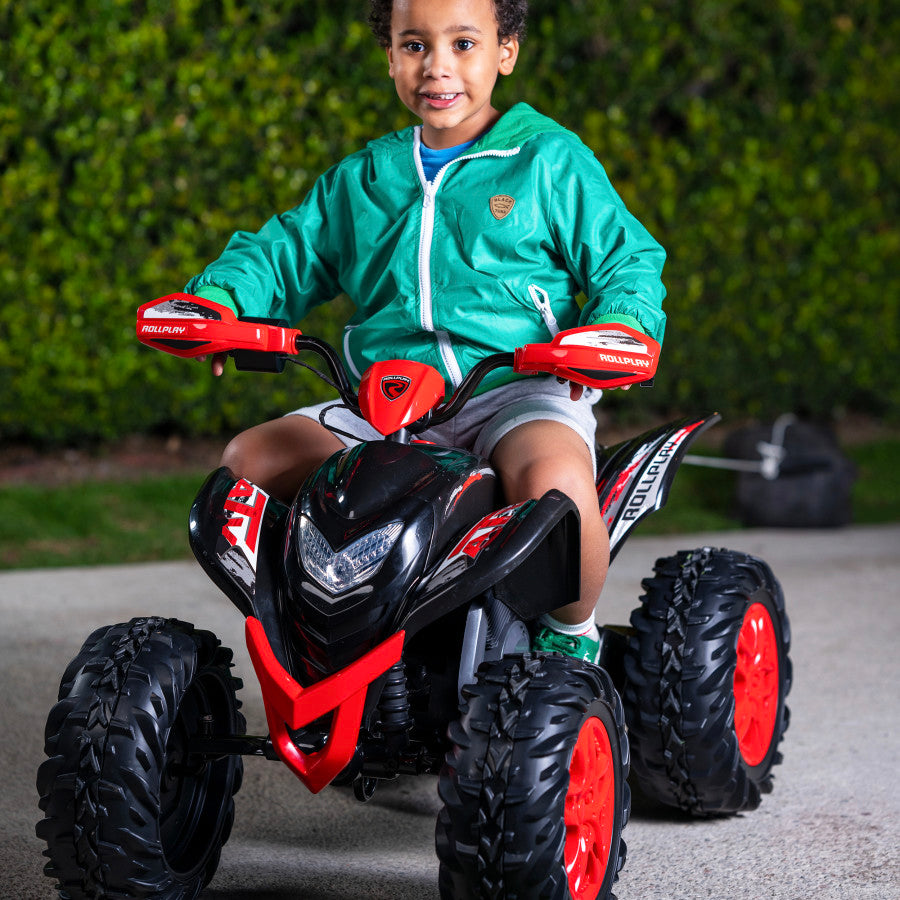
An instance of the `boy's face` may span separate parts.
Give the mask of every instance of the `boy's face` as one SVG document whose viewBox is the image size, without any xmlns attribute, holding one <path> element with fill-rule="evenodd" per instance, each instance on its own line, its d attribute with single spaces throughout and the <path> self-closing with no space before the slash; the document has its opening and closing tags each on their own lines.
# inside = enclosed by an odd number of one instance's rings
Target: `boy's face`
<svg viewBox="0 0 900 900">
<path fill-rule="evenodd" d="M 498 75 L 512 73 L 517 58 L 519 42 L 514 37 L 501 44 L 492 0 L 394 0 L 391 21 L 391 46 L 387 49 L 390 73 L 401 101 L 423 121 L 422 140 L 431 149 L 443 149 L 471 140 L 489 128 L 500 115 L 491 105 L 491 97 Z"/>
</svg>

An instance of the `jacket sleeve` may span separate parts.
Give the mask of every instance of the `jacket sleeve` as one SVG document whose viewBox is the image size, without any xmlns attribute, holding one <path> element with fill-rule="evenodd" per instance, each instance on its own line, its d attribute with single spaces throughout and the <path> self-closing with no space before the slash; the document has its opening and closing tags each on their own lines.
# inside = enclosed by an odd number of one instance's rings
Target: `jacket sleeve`
<svg viewBox="0 0 900 900">
<path fill-rule="evenodd" d="M 550 208 L 550 225 L 557 247 L 576 282 L 588 299 L 579 318 L 581 326 L 619 320 L 639 327 L 661 343 L 666 319 L 661 306 L 666 293 L 661 278 L 666 253 L 644 227 L 628 210 L 612 186 L 603 168 L 587 147 L 581 144 L 560 157 L 561 164 L 555 167 Z"/>
<path fill-rule="evenodd" d="M 232 236 L 220 257 L 189 281 L 185 289 L 189 293 L 196 293 L 211 286 L 225 290 L 234 300 L 240 314 L 255 316 L 281 318 L 293 323 L 300 321 L 314 306 L 332 299 L 341 292 L 329 247 L 327 214 L 336 178 L 336 166 L 320 177 L 301 204 L 288 212 L 273 217 L 256 233 L 240 231 Z"/>
</svg>

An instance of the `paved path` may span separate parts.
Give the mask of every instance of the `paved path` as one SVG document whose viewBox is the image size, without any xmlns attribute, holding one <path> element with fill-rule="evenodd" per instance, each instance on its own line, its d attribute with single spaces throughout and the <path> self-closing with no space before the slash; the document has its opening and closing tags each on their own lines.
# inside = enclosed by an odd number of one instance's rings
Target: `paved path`
<svg viewBox="0 0 900 900">
<path fill-rule="evenodd" d="M 900 526 L 811 532 L 765 530 L 683 538 L 634 538 L 615 562 L 604 597 L 603 620 L 624 623 L 656 556 L 707 544 L 744 550 L 767 559 L 784 586 L 793 629 L 794 688 L 789 699 L 793 717 L 773 792 L 753 814 L 703 823 L 636 813 L 625 833 L 630 853 L 617 890 L 620 900 L 722 900 L 896 900 L 900 895 L 900 774 Z M 0 573 L 0 650 L 3 787 L 0 798 L 0 899 L 21 900 L 56 897 L 42 874 L 41 844 L 33 835 L 38 813 L 34 776 L 42 755 L 42 729 L 63 669 L 92 628 L 143 614 L 176 615 L 217 632 L 234 649 L 248 684 L 243 693 L 250 732 L 264 732 L 261 701 L 242 642 L 242 619 L 193 563 Z M 438 900 L 432 826 L 438 810 L 435 779 L 409 779 L 380 790 L 365 806 L 335 788 L 311 797 L 282 765 L 249 759 L 237 806 L 236 826 L 205 900 Z"/>
</svg>

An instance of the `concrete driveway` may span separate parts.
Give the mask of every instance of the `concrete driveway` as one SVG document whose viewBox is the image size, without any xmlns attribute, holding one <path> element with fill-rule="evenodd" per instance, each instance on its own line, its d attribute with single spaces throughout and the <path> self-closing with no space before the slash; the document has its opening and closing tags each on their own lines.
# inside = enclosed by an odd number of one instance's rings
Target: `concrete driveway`
<svg viewBox="0 0 900 900">
<path fill-rule="evenodd" d="M 896 900 L 900 895 L 900 775 L 900 525 L 813 532 L 764 530 L 673 538 L 633 538 L 614 563 L 598 619 L 625 624 L 655 557 L 708 544 L 743 550 L 767 559 L 784 586 L 793 632 L 794 687 L 788 700 L 793 714 L 773 792 L 755 812 L 729 819 L 697 822 L 637 810 L 625 832 L 629 857 L 616 890 L 620 900 L 697 900 L 701 898 L 746 898 L 750 900 Z M 0 897 L 21 900 L 56 897 L 51 881 L 42 876 L 42 845 L 33 834 L 39 812 L 34 778 L 41 759 L 44 723 L 65 666 L 94 627 L 147 614 L 177 616 L 214 631 L 235 650 L 239 672 L 245 675 L 244 701 L 250 733 L 265 732 L 260 696 L 243 643 L 241 618 L 192 562 L 135 566 L 0 573 L 0 668 L 3 700 L 0 710 L 4 788 L 0 795 Z M 233 832 L 214 881 L 202 896 L 211 900 L 355 900 L 430 900 L 438 897 L 433 831 L 437 810 L 436 779 L 408 779 L 383 788 L 365 806 L 337 788 L 312 797 L 281 764 L 248 759 Z"/>
</svg>

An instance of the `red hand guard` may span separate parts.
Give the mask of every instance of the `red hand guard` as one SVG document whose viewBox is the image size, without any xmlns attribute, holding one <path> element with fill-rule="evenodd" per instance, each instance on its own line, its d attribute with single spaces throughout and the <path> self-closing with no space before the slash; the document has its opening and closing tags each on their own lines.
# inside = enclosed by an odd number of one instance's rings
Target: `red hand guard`
<svg viewBox="0 0 900 900">
<path fill-rule="evenodd" d="M 144 344 L 180 357 L 188 358 L 237 350 L 246 350 L 275 353 L 296 354 L 295 340 L 301 331 L 270 324 L 240 321 L 230 308 L 206 299 L 183 293 L 175 293 L 144 304 L 138 309 L 136 331 L 138 339 Z"/>
<path fill-rule="evenodd" d="M 617 324 L 587 326 L 561 331 L 549 344 L 529 344 L 515 350 L 514 370 L 518 372 L 545 372 L 589 387 L 611 388 L 651 380 L 656 372 L 660 350 L 659 342 L 627 325 Z"/>
</svg>

